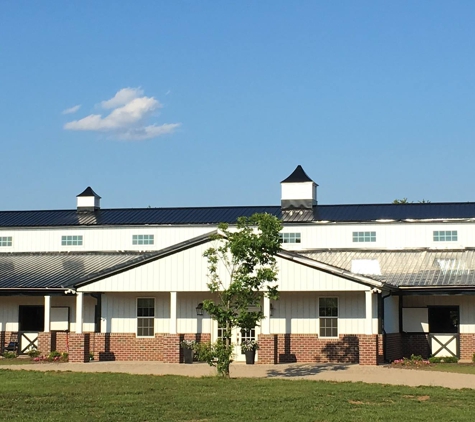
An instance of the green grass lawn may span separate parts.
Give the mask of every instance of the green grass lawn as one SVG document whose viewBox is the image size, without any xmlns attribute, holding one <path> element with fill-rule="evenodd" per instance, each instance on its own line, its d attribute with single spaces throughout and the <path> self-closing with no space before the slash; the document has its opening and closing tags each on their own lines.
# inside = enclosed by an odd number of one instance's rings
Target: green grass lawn
<svg viewBox="0 0 475 422">
<path fill-rule="evenodd" d="M 359 383 L 334 383 L 303 380 L 261 379 L 244 379 L 192 378 L 172 376 L 152 376 L 103 373 L 39 372 L 0 370 L 0 413 L 2 420 L 15 421 L 230 421 L 395 421 L 410 419 L 414 421 L 472 421 L 475 413 L 475 390 L 453 390 L 436 387 L 409 387 L 376 385 Z"/>
<path fill-rule="evenodd" d="M 425 370 L 435 371 L 448 372 L 468 374 L 475 374 L 475 364 L 471 364 L 469 363 L 465 364 L 455 363 L 441 363 L 419 368 Z"/>
</svg>

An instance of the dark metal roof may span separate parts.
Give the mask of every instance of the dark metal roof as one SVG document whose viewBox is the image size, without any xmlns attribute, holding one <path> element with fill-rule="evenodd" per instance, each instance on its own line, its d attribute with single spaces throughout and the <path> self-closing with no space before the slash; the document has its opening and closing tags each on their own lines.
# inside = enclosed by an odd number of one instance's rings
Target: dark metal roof
<svg viewBox="0 0 475 422">
<path fill-rule="evenodd" d="M 222 222 L 234 224 L 239 216 L 250 216 L 255 213 L 268 213 L 282 219 L 281 206 L 231 206 L 227 207 L 168 208 L 116 209 L 104 209 L 88 212 L 79 212 L 75 210 L 15 211 L 0 211 L 0 227 L 41 227 L 64 226 L 110 225 L 166 225 L 193 224 L 214 225 Z M 314 207 L 313 211 L 314 217 L 313 221 L 350 222 L 369 222 L 379 220 L 395 220 L 466 219 L 475 218 L 475 203 L 471 202 L 460 203 L 380 204 L 356 205 L 319 205 Z M 308 222 L 299 212 L 295 212 L 286 222 Z"/>
<path fill-rule="evenodd" d="M 331 265 L 356 274 L 361 274 L 395 287 L 409 287 L 413 288 L 424 287 L 475 287 L 475 250 L 471 249 L 457 250 L 436 250 L 424 249 L 420 250 L 335 250 L 299 252 L 300 254 L 317 261 Z"/>
<path fill-rule="evenodd" d="M 281 182 L 282 183 L 296 183 L 309 182 L 313 182 L 313 180 L 306 174 L 301 165 L 298 165 L 294 171 L 294 172 Z"/>
</svg>

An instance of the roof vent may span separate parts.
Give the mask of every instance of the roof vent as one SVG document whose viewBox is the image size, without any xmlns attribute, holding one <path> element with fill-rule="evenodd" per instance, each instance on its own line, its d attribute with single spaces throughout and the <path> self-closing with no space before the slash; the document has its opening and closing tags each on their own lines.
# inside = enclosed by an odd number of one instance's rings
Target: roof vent
<svg viewBox="0 0 475 422">
<path fill-rule="evenodd" d="M 100 201 L 101 197 L 95 193 L 91 187 L 87 187 L 84 191 L 77 196 L 77 211 L 79 212 L 90 211 L 94 211 L 100 209 Z"/>
<path fill-rule="evenodd" d="M 301 165 L 298 165 L 292 174 L 281 182 L 281 205 L 283 220 L 286 221 L 313 221 L 313 207 L 317 205 L 316 189 L 318 185 L 306 174 Z M 293 213 L 294 210 L 301 212 Z"/>
</svg>

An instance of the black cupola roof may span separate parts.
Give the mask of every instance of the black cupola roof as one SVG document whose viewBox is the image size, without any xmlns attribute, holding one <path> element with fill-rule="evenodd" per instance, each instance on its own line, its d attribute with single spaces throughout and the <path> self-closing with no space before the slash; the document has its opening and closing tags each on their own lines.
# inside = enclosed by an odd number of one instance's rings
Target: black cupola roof
<svg viewBox="0 0 475 422">
<path fill-rule="evenodd" d="M 309 182 L 313 182 L 313 180 L 306 174 L 301 165 L 298 165 L 291 175 L 285 179 L 280 183 L 296 183 Z"/>
<path fill-rule="evenodd" d="M 98 194 L 94 192 L 92 188 L 89 186 L 81 193 L 76 196 L 79 197 L 89 197 L 94 196 L 100 198 L 101 198 Z"/>
</svg>

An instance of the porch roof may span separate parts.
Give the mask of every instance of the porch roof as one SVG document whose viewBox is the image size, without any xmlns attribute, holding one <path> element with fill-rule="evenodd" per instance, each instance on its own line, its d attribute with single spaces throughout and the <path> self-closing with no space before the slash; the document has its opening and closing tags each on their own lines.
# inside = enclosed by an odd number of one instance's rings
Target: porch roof
<svg viewBox="0 0 475 422">
<path fill-rule="evenodd" d="M 459 287 L 475 287 L 475 249 L 449 250 L 419 249 L 413 250 L 316 250 L 300 252 L 300 254 L 317 261 L 340 268 L 355 274 L 359 274 L 382 282 L 394 287 L 423 288 L 438 287 L 448 288 Z"/>
</svg>

